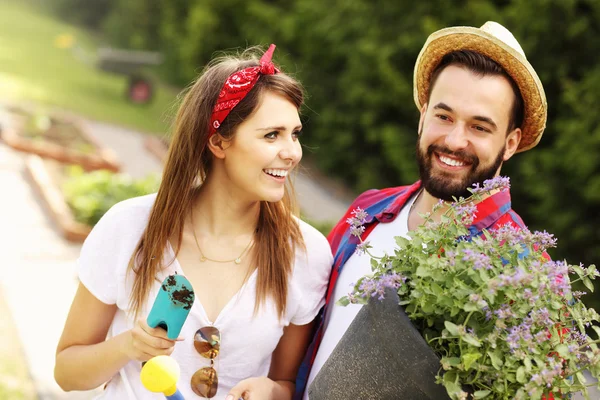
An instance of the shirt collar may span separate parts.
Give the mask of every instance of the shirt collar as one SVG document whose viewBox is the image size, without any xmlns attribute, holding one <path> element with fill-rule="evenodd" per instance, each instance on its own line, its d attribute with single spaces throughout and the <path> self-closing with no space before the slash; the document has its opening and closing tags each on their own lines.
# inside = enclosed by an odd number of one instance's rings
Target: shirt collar
<svg viewBox="0 0 600 400">
<path fill-rule="evenodd" d="M 411 197 L 421 189 L 421 181 L 418 181 L 413 184 L 409 186 L 404 190 L 398 193 L 393 195 L 390 203 L 379 213 L 374 215 L 373 218 L 378 220 L 380 222 L 390 222 L 394 220 L 398 215 L 404 206 Z"/>
<path fill-rule="evenodd" d="M 496 193 L 484 199 L 476 205 L 477 211 L 474 219 L 472 225 L 478 232 L 490 226 L 511 208 L 511 199 L 509 190 L 505 190 Z M 411 197 L 417 193 L 422 187 L 421 181 L 418 181 L 409 186 L 405 190 L 391 196 L 390 203 L 380 212 L 367 219 L 367 223 L 371 222 L 375 219 L 380 222 L 390 222 L 394 220 Z"/>
</svg>

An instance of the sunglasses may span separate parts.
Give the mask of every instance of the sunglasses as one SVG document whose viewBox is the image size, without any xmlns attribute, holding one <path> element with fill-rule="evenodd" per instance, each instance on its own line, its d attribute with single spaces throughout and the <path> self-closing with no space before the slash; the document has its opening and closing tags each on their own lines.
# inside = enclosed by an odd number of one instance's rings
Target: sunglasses
<svg viewBox="0 0 600 400">
<path fill-rule="evenodd" d="M 211 364 L 210 367 L 204 367 L 195 372 L 191 379 L 191 387 L 195 394 L 202 397 L 211 398 L 216 395 L 218 387 L 218 378 L 217 373 L 214 367 L 214 362 L 220 351 L 221 336 L 220 331 L 215 327 L 209 326 L 198 329 L 194 336 L 194 347 L 201 356 L 209 359 Z"/>
</svg>

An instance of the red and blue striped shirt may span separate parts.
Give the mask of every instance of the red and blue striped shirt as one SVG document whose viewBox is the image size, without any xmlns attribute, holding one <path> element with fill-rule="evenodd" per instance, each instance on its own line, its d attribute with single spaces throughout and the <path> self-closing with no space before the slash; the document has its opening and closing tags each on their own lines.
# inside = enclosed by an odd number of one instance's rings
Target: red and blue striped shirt
<svg viewBox="0 0 600 400">
<path fill-rule="evenodd" d="M 296 382 L 296 392 L 295 399 L 301 399 L 305 390 L 308 377 L 324 333 L 324 318 L 327 308 L 331 306 L 332 296 L 336 282 L 346 262 L 354 252 L 359 241 L 350 234 L 350 227 L 346 221 L 353 216 L 351 212 L 358 208 L 365 210 L 368 215 L 362 240 L 365 241 L 374 228 L 380 223 L 389 223 L 395 219 L 409 199 L 421 189 L 421 182 L 419 181 L 409 186 L 394 187 L 380 190 L 374 189 L 364 192 L 352 203 L 344 216 L 331 231 L 328 238 L 334 257 L 334 263 L 327 293 L 325 306 L 317 318 L 316 330 L 311 344 L 300 368 Z M 469 228 L 472 236 L 480 235 L 483 231 L 497 228 L 506 224 L 510 224 L 521 229 L 526 227 L 521 218 L 512 210 L 511 205 L 510 192 L 506 190 L 491 195 L 477 204 L 477 211 L 472 224 Z"/>
</svg>

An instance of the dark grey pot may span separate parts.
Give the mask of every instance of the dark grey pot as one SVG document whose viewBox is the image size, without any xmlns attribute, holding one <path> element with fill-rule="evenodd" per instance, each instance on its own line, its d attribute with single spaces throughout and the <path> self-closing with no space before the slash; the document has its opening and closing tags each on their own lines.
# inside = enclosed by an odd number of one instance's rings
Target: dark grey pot
<svg viewBox="0 0 600 400">
<path fill-rule="evenodd" d="M 373 299 L 361 309 L 338 344 L 309 387 L 308 391 L 310 400 L 374 399 L 383 400 L 445 400 L 449 399 L 444 387 L 434 382 L 440 366 L 439 359 L 413 325 L 402 308 L 398 304 L 399 299 L 395 291 L 389 290 L 384 301 Z"/>
</svg>

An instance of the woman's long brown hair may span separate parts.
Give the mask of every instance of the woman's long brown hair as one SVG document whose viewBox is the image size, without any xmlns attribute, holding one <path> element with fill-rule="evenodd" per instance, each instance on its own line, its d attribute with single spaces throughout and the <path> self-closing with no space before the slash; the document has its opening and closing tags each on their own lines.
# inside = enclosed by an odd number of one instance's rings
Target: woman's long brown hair
<svg viewBox="0 0 600 400">
<path fill-rule="evenodd" d="M 259 65 L 255 53 L 252 49 L 237 57 L 222 57 L 211 62 L 184 96 L 175 120 L 173 135 L 164 169 L 162 181 L 145 230 L 129 262 L 129 267 L 134 273 L 133 291 L 130 298 L 130 309 L 137 318 L 159 271 L 173 261 L 165 260 L 164 253 L 170 238 L 176 237 L 175 254 L 180 250 L 185 219 L 189 215 L 196 190 L 210 173 L 213 156 L 207 146 L 211 113 L 220 91 L 229 75 L 244 68 Z M 283 316 L 286 307 L 288 280 L 293 264 L 297 246 L 305 247 L 297 220 L 298 211 L 292 184 L 287 182 L 283 199 L 277 202 L 261 202 L 255 241 L 254 264 L 257 268 L 257 287 L 255 311 L 270 297 L 274 300 L 279 316 Z M 225 140 L 232 140 L 238 125 L 250 116 L 258 108 L 264 91 L 272 91 L 287 97 L 299 110 L 303 103 L 304 95 L 301 85 L 294 79 L 283 73 L 272 75 L 263 75 L 248 94 L 231 112 L 220 126 L 218 133 Z"/>
</svg>

